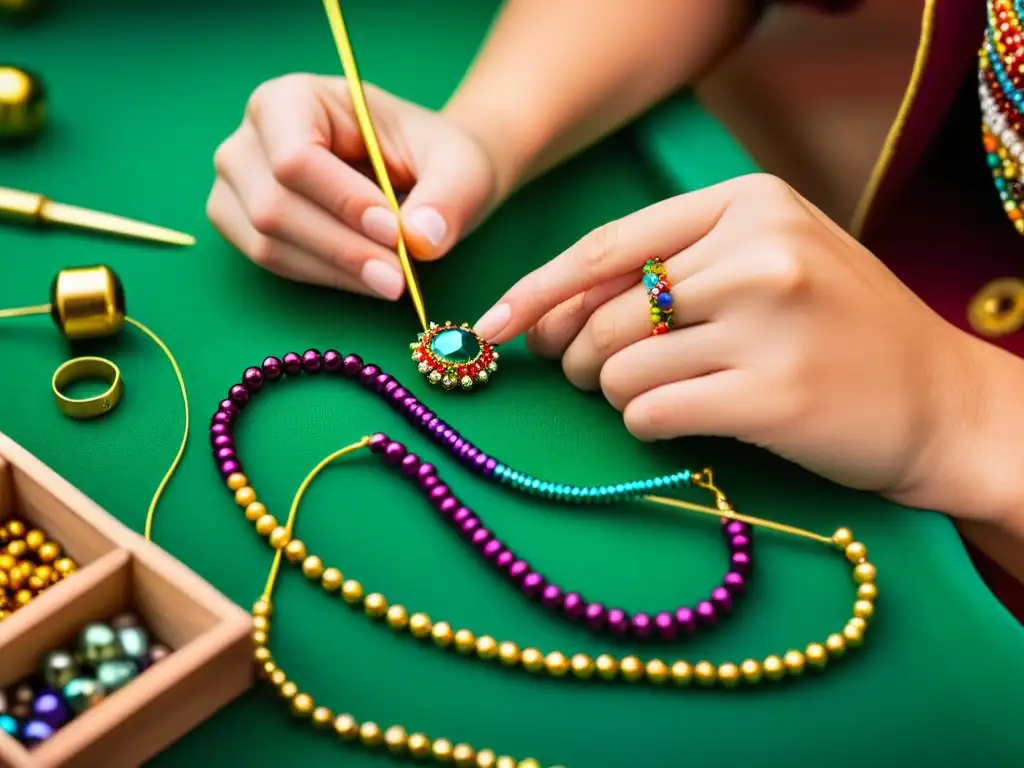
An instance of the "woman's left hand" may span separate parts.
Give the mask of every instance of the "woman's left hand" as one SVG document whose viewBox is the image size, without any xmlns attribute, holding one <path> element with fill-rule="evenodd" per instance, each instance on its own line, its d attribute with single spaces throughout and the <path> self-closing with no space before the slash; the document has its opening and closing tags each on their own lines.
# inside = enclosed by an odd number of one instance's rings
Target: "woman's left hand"
<svg viewBox="0 0 1024 768">
<path fill-rule="evenodd" d="M 529 345 L 538 354 L 560 358 L 568 379 L 583 390 L 601 389 L 610 403 L 622 412 L 628 430 L 644 441 L 688 435 L 730 436 L 766 448 L 817 473 L 851 487 L 881 492 L 909 504 L 929 502 L 932 476 L 952 458 L 947 449 L 970 425 L 978 343 L 934 313 L 860 244 L 778 178 L 754 174 L 661 202 L 593 231 L 561 255 L 518 282 L 476 326 L 479 333 L 499 344 L 529 329 Z M 641 267 L 652 256 L 664 260 L 673 298 L 674 328 L 654 337 L 647 295 L 640 281 Z"/>
</svg>

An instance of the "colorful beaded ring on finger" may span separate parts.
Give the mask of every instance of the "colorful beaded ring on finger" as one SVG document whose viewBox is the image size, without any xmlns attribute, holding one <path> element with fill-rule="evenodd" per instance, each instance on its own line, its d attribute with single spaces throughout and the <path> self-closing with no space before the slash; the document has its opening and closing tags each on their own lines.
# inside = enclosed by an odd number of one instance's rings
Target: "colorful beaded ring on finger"
<svg viewBox="0 0 1024 768">
<path fill-rule="evenodd" d="M 673 298 L 671 294 L 671 287 L 664 264 L 660 259 L 654 258 L 647 261 L 643 268 L 642 284 L 649 297 L 650 311 L 650 317 L 654 327 L 651 335 L 659 335 L 665 333 L 673 326 Z"/>
</svg>

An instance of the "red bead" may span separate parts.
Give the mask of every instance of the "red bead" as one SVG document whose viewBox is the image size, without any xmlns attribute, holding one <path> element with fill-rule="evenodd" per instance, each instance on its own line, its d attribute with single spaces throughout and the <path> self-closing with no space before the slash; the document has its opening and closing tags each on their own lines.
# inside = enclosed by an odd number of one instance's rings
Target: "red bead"
<svg viewBox="0 0 1024 768">
<path fill-rule="evenodd" d="M 479 372 L 478 366 L 474 364 L 469 366 L 468 371 L 471 376 L 476 377 Z"/>
<path fill-rule="evenodd" d="M 467 376 L 469 374 L 469 370 L 467 366 L 458 366 L 458 374 L 460 378 Z"/>
</svg>

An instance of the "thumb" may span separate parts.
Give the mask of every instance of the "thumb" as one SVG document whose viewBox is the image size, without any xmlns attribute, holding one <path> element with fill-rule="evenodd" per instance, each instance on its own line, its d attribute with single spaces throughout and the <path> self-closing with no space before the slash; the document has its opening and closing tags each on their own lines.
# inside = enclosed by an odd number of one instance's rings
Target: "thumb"
<svg viewBox="0 0 1024 768">
<path fill-rule="evenodd" d="M 412 255 L 420 260 L 435 260 L 445 255 L 472 227 L 491 195 L 491 188 L 488 175 L 475 159 L 462 148 L 437 151 L 430 154 L 421 165 L 416 182 L 401 206 L 401 222 L 406 242 Z"/>
</svg>

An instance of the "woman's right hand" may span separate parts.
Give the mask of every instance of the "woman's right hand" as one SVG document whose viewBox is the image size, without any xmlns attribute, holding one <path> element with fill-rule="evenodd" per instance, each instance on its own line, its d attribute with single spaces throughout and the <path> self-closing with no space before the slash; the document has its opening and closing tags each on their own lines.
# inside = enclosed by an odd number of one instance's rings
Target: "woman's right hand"
<svg viewBox="0 0 1024 768">
<path fill-rule="evenodd" d="M 396 300 L 404 293 L 405 283 L 395 251 L 398 222 L 372 173 L 344 78 L 292 74 L 261 84 L 250 97 L 242 123 L 217 149 L 214 160 L 216 176 L 207 204 L 207 214 L 218 231 L 255 263 L 285 278 Z M 401 209 L 403 235 L 413 257 L 428 261 L 442 256 L 496 207 L 498 194 L 494 161 L 477 140 L 446 117 L 366 85 L 366 96 L 395 191 L 408 191 Z"/>
</svg>

